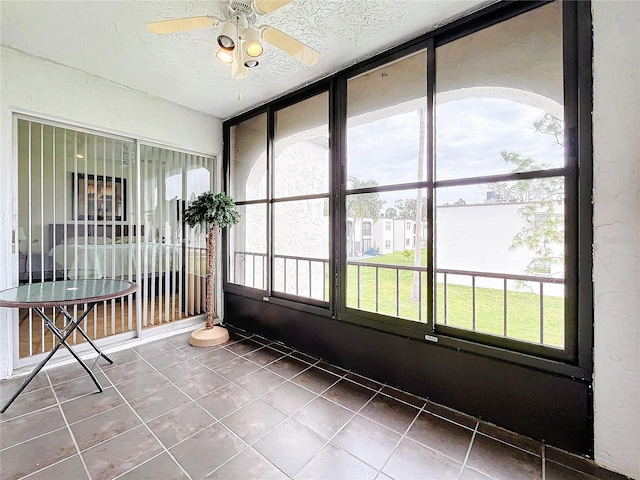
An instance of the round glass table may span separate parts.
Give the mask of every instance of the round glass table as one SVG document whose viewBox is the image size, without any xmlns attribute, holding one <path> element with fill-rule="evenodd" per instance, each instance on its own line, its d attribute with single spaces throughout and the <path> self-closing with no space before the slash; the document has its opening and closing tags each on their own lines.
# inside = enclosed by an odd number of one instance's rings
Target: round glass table
<svg viewBox="0 0 640 480">
<path fill-rule="evenodd" d="M 25 380 L 21 386 L 2 408 L 0 413 L 4 413 L 7 409 L 63 344 L 70 353 L 81 365 L 90 376 L 101 393 L 102 388 L 92 371 L 82 360 L 67 342 L 67 338 L 75 331 L 79 332 L 98 354 L 93 366 L 102 357 L 110 363 L 113 363 L 95 344 L 81 327 L 80 324 L 98 302 L 119 298 L 136 292 L 139 288 L 135 283 L 123 280 L 109 279 L 81 279 L 27 284 L 5 290 L 0 292 L 0 307 L 19 308 L 32 308 L 42 319 L 44 323 L 59 341 L 46 358 L 41 361 Z M 60 328 L 55 325 L 54 319 L 50 319 L 45 313 L 43 309 L 53 307 L 66 318 L 65 327 Z M 82 314 L 76 317 L 70 314 L 66 307 L 75 305 L 86 305 Z"/>
</svg>

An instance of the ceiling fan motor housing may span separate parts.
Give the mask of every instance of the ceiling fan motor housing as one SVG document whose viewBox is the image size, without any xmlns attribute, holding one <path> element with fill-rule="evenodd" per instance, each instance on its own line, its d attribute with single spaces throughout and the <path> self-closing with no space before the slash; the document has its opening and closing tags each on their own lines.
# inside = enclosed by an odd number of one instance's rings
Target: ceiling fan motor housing
<svg viewBox="0 0 640 480">
<path fill-rule="evenodd" d="M 221 12 L 223 17 L 227 20 L 234 20 L 237 16 L 244 23 L 243 27 L 246 27 L 250 25 L 255 25 L 257 18 L 256 13 L 252 7 L 251 2 L 240 0 L 233 0 L 226 5 Z"/>
</svg>

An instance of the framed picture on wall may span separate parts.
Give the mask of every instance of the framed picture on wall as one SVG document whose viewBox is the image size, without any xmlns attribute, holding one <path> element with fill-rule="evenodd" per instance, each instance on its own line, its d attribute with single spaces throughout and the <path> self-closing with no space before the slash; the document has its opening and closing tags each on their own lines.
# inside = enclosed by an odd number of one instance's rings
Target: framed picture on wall
<svg viewBox="0 0 640 480">
<path fill-rule="evenodd" d="M 79 173 L 73 173 L 72 188 L 72 218 L 76 220 L 88 220 L 119 221 L 126 220 L 126 179 L 116 177 Z"/>
</svg>

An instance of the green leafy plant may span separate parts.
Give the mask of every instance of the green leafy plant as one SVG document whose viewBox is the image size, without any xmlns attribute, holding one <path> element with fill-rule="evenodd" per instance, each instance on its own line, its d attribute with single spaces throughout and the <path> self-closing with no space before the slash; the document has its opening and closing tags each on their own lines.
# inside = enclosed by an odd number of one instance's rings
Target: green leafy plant
<svg viewBox="0 0 640 480">
<path fill-rule="evenodd" d="M 218 231 L 224 228 L 239 222 L 240 216 L 236 209 L 235 203 L 231 197 L 222 192 L 215 194 L 211 192 L 205 192 L 200 195 L 185 209 L 184 216 L 185 223 L 191 227 L 200 226 L 205 228 L 207 233 L 207 253 L 206 300 L 207 318 L 206 329 L 213 328 L 215 319 L 217 318 L 215 310 L 215 291 L 216 287 L 215 276 L 215 262 Z"/>
<path fill-rule="evenodd" d="M 526 273 L 532 275 L 543 275 L 552 274 L 552 265 L 561 265 L 564 261 L 564 216 L 561 209 L 564 198 L 564 179 L 560 177 L 543 177 L 511 182 L 502 182 L 488 185 L 487 189 L 493 191 L 498 202 L 523 204 L 518 211 L 524 221 L 522 229 L 513 237 L 510 249 L 524 248 L 532 252 L 533 256 L 526 268 Z M 532 157 L 526 157 L 516 152 L 505 150 L 500 152 L 504 161 L 513 166 L 511 171 L 515 173 L 545 170 L 551 168 L 548 164 L 537 162 Z M 547 113 L 533 125 L 537 132 L 555 137 L 552 145 L 563 147 L 564 127 L 561 120 Z"/>
</svg>

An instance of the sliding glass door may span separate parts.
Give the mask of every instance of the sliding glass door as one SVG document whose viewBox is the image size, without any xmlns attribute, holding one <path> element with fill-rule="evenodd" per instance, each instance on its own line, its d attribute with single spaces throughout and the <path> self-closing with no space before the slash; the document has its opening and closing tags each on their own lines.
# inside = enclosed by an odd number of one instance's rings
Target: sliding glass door
<svg viewBox="0 0 640 480">
<path fill-rule="evenodd" d="M 97 306 L 85 320 L 84 329 L 94 339 L 118 336 L 134 336 L 142 329 L 165 324 L 204 313 L 206 255 L 204 233 L 184 226 L 182 216 L 186 203 L 213 186 L 213 159 L 142 143 L 130 139 L 40 122 L 34 119 L 18 118 L 18 150 L 19 196 L 18 208 L 19 284 L 87 278 L 116 278 L 134 281 L 140 285 L 140 291 L 131 297 L 105 302 Z M 24 308 L 19 315 L 19 358 L 28 357 L 49 351 L 54 341 L 38 316 Z M 81 342 L 83 337 L 79 336 L 71 341 Z M 56 322 L 65 322 L 58 315 Z"/>
</svg>

